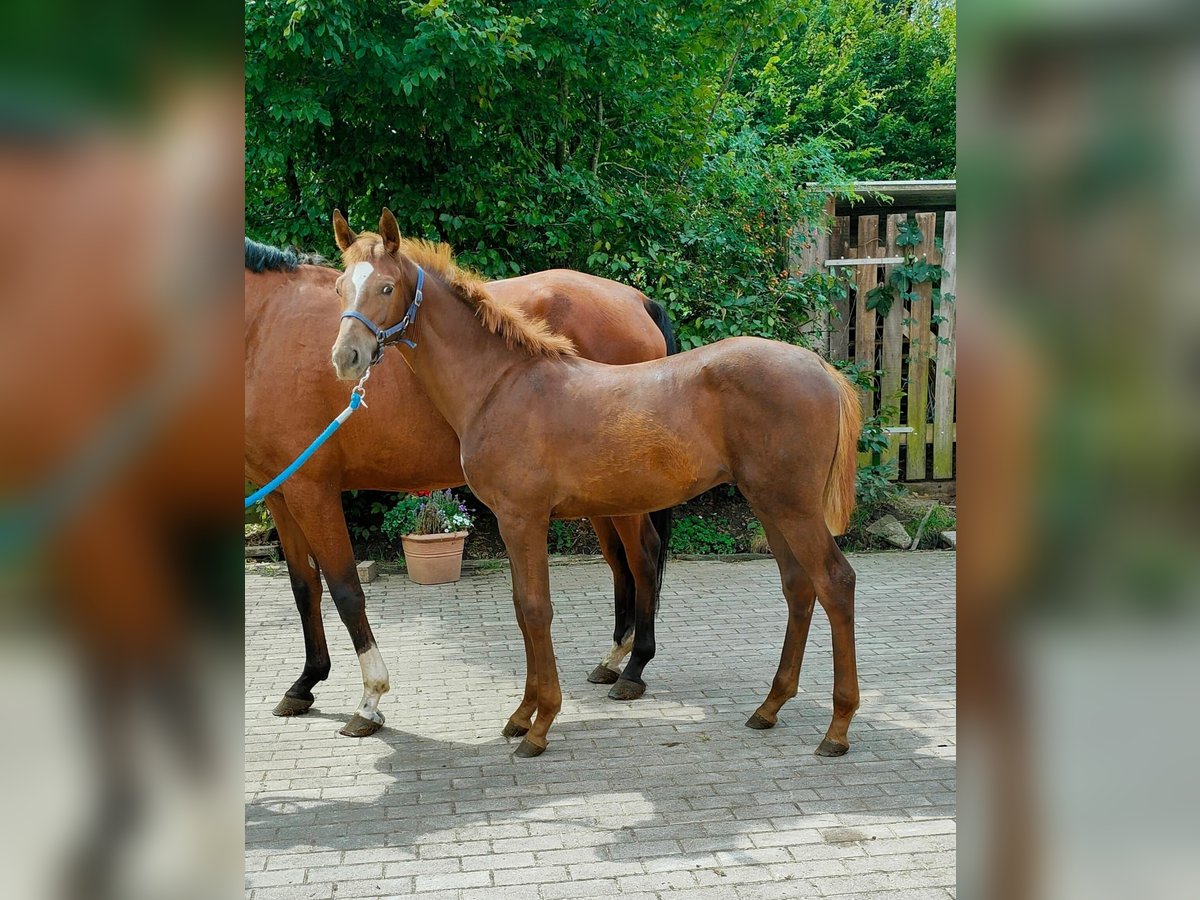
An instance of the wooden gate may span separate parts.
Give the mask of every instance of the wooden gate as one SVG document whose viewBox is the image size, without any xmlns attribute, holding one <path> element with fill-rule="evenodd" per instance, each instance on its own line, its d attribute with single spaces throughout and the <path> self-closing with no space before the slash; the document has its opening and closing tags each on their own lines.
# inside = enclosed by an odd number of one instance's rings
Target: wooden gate
<svg viewBox="0 0 1200 900">
<path fill-rule="evenodd" d="M 845 280 L 846 296 L 838 302 L 830 322 L 817 325 L 824 335 L 814 335 L 832 359 L 853 360 L 863 368 L 879 373 L 871 389 L 864 392 L 864 415 L 881 415 L 891 437 L 882 461 L 895 464 L 895 477 L 907 482 L 954 479 L 955 471 L 955 351 L 956 211 L 878 214 L 875 210 L 836 216 L 832 198 L 827 207 L 829 227 L 810 232 L 809 242 L 799 250 L 800 272 L 825 268 Z M 903 298 L 891 287 L 892 304 L 885 317 L 867 307 L 870 291 L 889 282 L 895 267 L 904 263 L 906 256 L 942 266 L 941 278 L 914 285 L 911 298 Z M 920 243 L 913 248 L 897 245 L 908 219 L 920 229 Z M 935 307 L 935 291 L 943 298 Z"/>
</svg>

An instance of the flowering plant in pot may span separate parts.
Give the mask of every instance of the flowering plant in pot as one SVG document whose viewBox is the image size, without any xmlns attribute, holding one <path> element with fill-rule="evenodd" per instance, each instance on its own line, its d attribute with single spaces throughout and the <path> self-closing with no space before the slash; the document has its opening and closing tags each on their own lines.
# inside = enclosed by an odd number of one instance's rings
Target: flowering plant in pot
<svg viewBox="0 0 1200 900">
<path fill-rule="evenodd" d="M 382 530 L 390 539 L 401 538 L 406 566 L 410 579 L 418 584 L 439 584 L 460 580 L 464 543 L 473 521 L 464 504 L 449 490 L 406 494 L 384 515 Z"/>
</svg>

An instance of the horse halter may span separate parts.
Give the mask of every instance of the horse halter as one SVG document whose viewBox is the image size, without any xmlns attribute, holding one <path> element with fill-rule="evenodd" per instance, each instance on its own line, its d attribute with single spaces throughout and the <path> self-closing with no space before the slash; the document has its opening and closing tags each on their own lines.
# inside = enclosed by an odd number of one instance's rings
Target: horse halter
<svg viewBox="0 0 1200 900">
<path fill-rule="evenodd" d="M 423 269 L 417 265 L 418 272 L 415 295 L 404 316 L 396 325 L 386 329 L 381 328 L 364 315 L 356 310 L 349 310 L 342 313 L 341 318 L 352 318 L 361 322 L 376 336 L 377 346 L 371 361 L 371 366 L 379 362 L 386 346 L 397 343 L 404 343 L 412 349 L 416 348 L 415 342 L 404 337 L 404 332 L 414 321 L 423 300 L 423 287 L 425 276 Z"/>
</svg>

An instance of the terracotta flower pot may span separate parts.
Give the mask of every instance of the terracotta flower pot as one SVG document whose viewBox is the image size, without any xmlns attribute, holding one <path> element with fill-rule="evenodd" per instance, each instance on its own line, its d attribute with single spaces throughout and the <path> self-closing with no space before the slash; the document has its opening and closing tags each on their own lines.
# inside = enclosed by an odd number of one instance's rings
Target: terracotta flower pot
<svg viewBox="0 0 1200 900">
<path fill-rule="evenodd" d="M 419 584 L 436 584 L 456 582 L 460 579 L 464 543 L 469 532 L 462 531 L 453 533 L 426 535 L 402 535 L 402 543 L 407 572 L 412 581 Z"/>
</svg>

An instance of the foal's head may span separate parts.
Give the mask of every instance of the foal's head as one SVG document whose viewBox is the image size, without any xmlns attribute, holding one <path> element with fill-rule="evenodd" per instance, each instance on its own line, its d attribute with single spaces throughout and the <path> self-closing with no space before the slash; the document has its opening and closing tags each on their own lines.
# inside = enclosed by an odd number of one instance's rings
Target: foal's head
<svg viewBox="0 0 1200 900">
<path fill-rule="evenodd" d="M 361 235 L 354 234 L 339 209 L 334 211 L 333 223 L 336 242 L 343 253 L 344 271 L 335 284 L 344 312 L 353 312 L 375 325 L 375 332 L 359 317 L 343 317 L 332 351 L 332 362 L 339 379 L 352 381 L 361 377 L 381 349 L 380 333 L 400 323 L 415 291 L 398 252 L 401 241 L 398 225 L 393 214 L 385 208 L 381 216 L 378 235 L 366 232 Z"/>
</svg>

